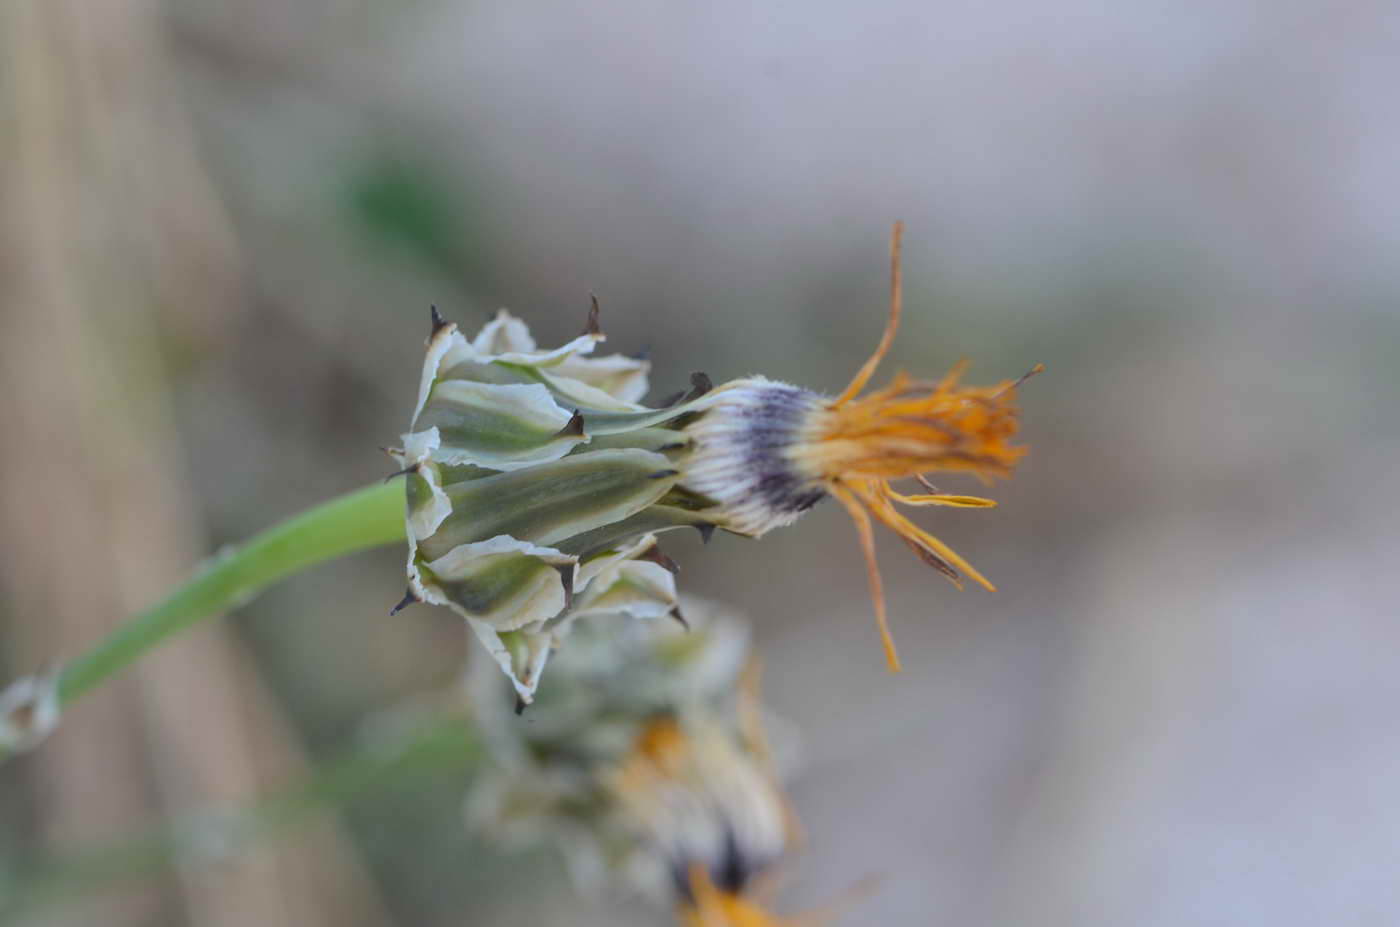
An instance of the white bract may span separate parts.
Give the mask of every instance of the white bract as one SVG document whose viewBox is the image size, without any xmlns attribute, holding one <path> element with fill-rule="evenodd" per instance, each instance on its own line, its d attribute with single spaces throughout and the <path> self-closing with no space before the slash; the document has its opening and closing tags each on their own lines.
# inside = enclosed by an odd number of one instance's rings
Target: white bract
<svg viewBox="0 0 1400 927">
<path fill-rule="evenodd" d="M 587 331 L 558 349 L 538 350 L 524 323 L 502 310 L 473 340 L 437 317 L 430 337 L 412 425 L 393 453 L 406 472 L 409 600 L 445 605 L 460 613 L 512 682 L 521 701 L 530 703 L 550 653 L 579 617 L 614 612 L 644 620 L 664 616 L 676 609 L 676 592 L 671 563 L 656 547 L 655 532 L 688 525 L 708 528 L 707 500 L 678 488 L 687 439 L 673 424 L 698 407 L 694 401 L 654 410 L 635 401 L 647 391 L 648 362 L 618 355 L 594 358 L 590 354 L 603 337 L 592 314 Z"/>
</svg>

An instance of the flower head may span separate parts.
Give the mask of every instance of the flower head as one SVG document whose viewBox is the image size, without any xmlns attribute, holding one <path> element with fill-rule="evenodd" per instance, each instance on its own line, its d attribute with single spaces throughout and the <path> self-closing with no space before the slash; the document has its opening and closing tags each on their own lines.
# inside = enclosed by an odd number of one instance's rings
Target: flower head
<svg viewBox="0 0 1400 927">
<path fill-rule="evenodd" d="M 719 725 L 696 718 L 656 717 L 641 731 L 625 760 L 606 777 L 609 787 L 632 830 L 669 860 L 679 922 L 685 927 L 797 927 L 826 921 L 817 913 L 793 919 L 773 917 L 759 900 L 768 893 L 764 878 L 795 842 L 796 824 L 765 763 L 754 752 L 754 743 L 747 744 Z"/>
<path fill-rule="evenodd" d="M 412 426 L 392 453 L 406 476 L 409 592 L 399 607 L 420 601 L 449 606 L 461 614 L 515 686 L 521 701 L 529 703 L 553 646 L 576 618 L 609 611 L 649 619 L 675 611 L 674 564 L 656 547 L 655 531 L 688 525 L 711 529 L 693 497 L 681 490 L 675 458 L 684 447 L 684 436 L 663 426 L 686 409 L 650 409 L 634 402 L 647 388 L 647 362 L 625 357 L 588 357 L 603 337 L 595 303 L 584 331 L 562 348 L 538 350 L 525 325 L 503 310 L 470 341 L 435 310 Z"/>
<path fill-rule="evenodd" d="M 468 817 L 480 828 L 511 845 L 551 845 L 563 849 L 575 879 L 585 888 L 603 880 L 621 882 L 675 908 L 685 925 L 778 925 L 763 918 L 753 896 L 754 880 L 785 856 L 794 842 L 795 823 L 773 771 L 791 751 L 780 742 L 776 763 L 759 707 L 745 622 L 704 602 L 688 599 L 689 632 L 674 624 L 595 622 L 579 626 L 540 690 L 532 724 L 520 725 L 498 689 L 471 675 L 472 709 L 486 745 L 487 763 L 474 779 Z"/>
<path fill-rule="evenodd" d="M 898 224 L 892 247 L 892 298 L 889 322 L 874 354 L 837 398 L 756 376 L 713 388 L 704 374 L 692 374 L 692 389 L 652 408 L 637 401 L 647 391 L 647 362 L 621 356 L 593 358 L 590 353 L 603 339 L 595 301 L 583 333 L 557 349 L 539 350 L 524 324 L 503 310 L 471 340 L 435 311 L 412 425 L 393 453 L 407 475 L 408 593 L 400 606 L 420 601 L 446 605 L 461 613 L 528 704 L 550 653 L 579 617 L 609 611 L 646 619 L 675 612 L 674 564 L 657 548 L 656 533 L 692 525 L 707 539 L 716 527 L 753 538 L 791 522 L 827 495 L 836 498 L 855 519 L 870 578 L 875 611 L 890 666 L 898 669 L 874 553 L 873 520 L 888 526 L 928 564 L 960 586 L 964 575 L 990 589 L 991 584 L 947 545 L 908 519 L 896 506 L 990 507 L 989 499 L 939 492 L 923 475 L 939 471 L 969 471 L 985 480 L 1007 476 L 1025 450 L 1010 443 L 1017 427 L 1016 380 L 978 388 L 960 384 L 961 366 L 936 382 L 898 375 L 889 386 L 861 395 L 895 337 L 901 311 Z M 927 491 L 910 495 L 895 491 L 890 481 L 916 477 Z"/>
<path fill-rule="evenodd" d="M 716 390 L 702 415 L 686 428 L 695 446 L 684 466 L 685 485 L 720 502 L 721 525 L 755 537 L 792 522 L 824 496 L 834 496 L 855 519 L 868 571 L 876 614 L 889 665 L 896 671 L 900 666 L 887 623 L 882 585 L 874 554 L 872 518 L 890 528 L 922 559 L 960 587 L 964 575 L 991 590 L 991 583 L 943 542 L 908 519 L 896 506 L 992 507 L 996 503 L 979 497 L 941 493 L 924 475 L 936 471 L 969 471 L 984 481 L 1009 475 L 1025 449 L 1009 443 L 1019 426 L 1014 394 L 1025 377 L 981 388 L 961 385 L 962 364 L 938 381 L 918 380 L 900 372 L 889 386 L 861 395 L 895 339 L 902 308 L 899 255 L 902 227 L 896 223 L 891 246 L 891 307 L 887 327 L 874 353 L 841 394 L 834 398 L 760 377 L 737 380 Z M 899 493 L 889 484 L 900 478 L 915 478 L 927 492 L 911 495 Z"/>
</svg>

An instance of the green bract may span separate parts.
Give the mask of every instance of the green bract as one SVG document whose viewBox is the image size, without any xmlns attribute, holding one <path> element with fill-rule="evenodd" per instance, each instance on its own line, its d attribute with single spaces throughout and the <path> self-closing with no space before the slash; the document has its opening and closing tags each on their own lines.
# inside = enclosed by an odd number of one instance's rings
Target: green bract
<svg viewBox="0 0 1400 927">
<path fill-rule="evenodd" d="M 393 454 L 406 471 L 409 600 L 449 606 L 460 613 L 511 680 L 522 702 L 530 702 L 552 647 L 576 619 L 603 612 L 650 619 L 677 611 L 672 563 L 656 547 L 655 532 L 690 525 L 706 531 L 718 521 L 713 501 L 680 487 L 681 462 L 690 445 L 680 426 L 708 402 L 699 383 L 689 398 L 657 410 L 636 402 L 647 391 L 648 362 L 623 356 L 589 357 L 602 336 L 594 308 L 585 332 L 558 349 L 538 350 L 525 324 L 503 310 L 471 341 L 435 313 L 412 426 Z"/>
</svg>

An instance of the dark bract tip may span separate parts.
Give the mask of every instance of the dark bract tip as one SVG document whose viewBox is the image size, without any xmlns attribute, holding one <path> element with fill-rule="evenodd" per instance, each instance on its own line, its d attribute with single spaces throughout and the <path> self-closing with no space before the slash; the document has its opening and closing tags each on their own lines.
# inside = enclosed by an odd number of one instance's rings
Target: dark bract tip
<svg viewBox="0 0 1400 927">
<path fill-rule="evenodd" d="M 574 595 L 573 583 L 574 571 L 574 564 L 562 564 L 555 567 L 560 574 L 564 591 L 565 603 L 563 610 L 565 612 L 569 611 L 572 607 Z"/>
<path fill-rule="evenodd" d="M 397 477 L 412 473 L 416 473 L 419 469 L 421 465 L 420 463 L 415 463 L 398 471 L 393 472 L 384 478 L 383 482 L 387 482 Z"/>
<path fill-rule="evenodd" d="M 580 436 L 584 436 L 584 418 L 580 410 L 576 409 L 569 420 L 555 435 L 555 437 Z"/>
<path fill-rule="evenodd" d="M 697 398 L 704 395 L 713 389 L 713 384 L 708 375 L 700 371 L 696 371 L 691 374 L 691 379 L 692 389 L 687 397 L 687 401 Z"/>
<path fill-rule="evenodd" d="M 655 544 L 644 553 L 639 555 L 636 559 L 657 563 L 673 574 L 678 574 L 680 569 L 677 563 L 661 549 L 660 544 Z"/>
<path fill-rule="evenodd" d="M 445 320 L 435 305 L 430 306 L 430 313 L 432 329 L 431 334 L 435 335 L 443 328 L 451 323 Z"/>
<path fill-rule="evenodd" d="M 407 591 L 403 599 L 401 600 L 390 610 L 389 615 L 393 616 L 405 608 L 413 604 L 417 604 L 421 601 L 410 587 Z"/>
<path fill-rule="evenodd" d="M 590 307 L 586 324 L 581 334 L 586 335 L 602 335 L 599 319 L 600 313 L 600 307 L 596 295 L 590 293 Z"/>
</svg>

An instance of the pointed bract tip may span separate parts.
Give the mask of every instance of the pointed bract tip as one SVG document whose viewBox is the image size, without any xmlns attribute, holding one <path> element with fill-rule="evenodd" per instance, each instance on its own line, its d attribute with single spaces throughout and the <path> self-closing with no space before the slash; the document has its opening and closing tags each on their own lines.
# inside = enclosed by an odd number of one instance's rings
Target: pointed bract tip
<svg viewBox="0 0 1400 927">
<path fill-rule="evenodd" d="M 709 543 L 715 531 L 715 525 L 710 523 L 699 523 L 694 526 L 701 535 L 702 543 L 707 544 Z"/>
<path fill-rule="evenodd" d="M 563 437 L 578 436 L 580 437 L 584 435 L 584 418 L 580 410 L 576 409 L 573 413 L 569 420 L 555 435 L 556 438 Z"/>
<path fill-rule="evenodd" d="M 436 306 L 432 305 L 430 308 L 431 326 L 432 324 L 431 334 L 435 335 L 445 327 L 451 323 L 444 319 Z"/>
<path fill-rule="evenodd" d="M 560 574 L 564 593 L 565 603 L 562 611 L 567 612 L 572 608 L 574 596 L 573 580 L 574 576 L 574 563 L 554 565 L 556 569 Z"/>
<path fill-rule="evenodd" d="M 675 469 L 663 469 L 647 474 L 647 479 L 661 479 L 679 475 L 680 471 Z"/>
<path fill-rule="evenodd" d="M 402 599 L 388 612 L 391 617 L 411 605 L 416 604 L 422 601 L 410 587 Z"/>
<path fill-rule="evenodd" d="M 522 696 L 517 693 L 514 710 L 515 716 L 522 716 L 529 703 Z"/>
<path fill-rule="evenodd" d="M 669 616 L 678 622 L 687 632 L 691 632 L 691 626 L 683 614 L 678 604 L 669 612 Z"/>
<path fill-rule="evenodd" d="M 599 323 L 600 312 L 600 306 L 596 295 L 590 292 L 590 306 L 586 323 L 581 335 L 604 336 Z"/>
<path fill-rule="evenodd" d="M 656 563 L 674 575 L 680 572 L 678 564 L 662 550 L 659 544 L 655 544 L 644 553 L 639 555 L 635 559 Z"/>
<path fill-rule="evenodd" d="M 397 477 L 412 473 L 416 473 L 419 469 L 422 463 L 416 463 L 392 473 L 385 477 L 383 481 L 386 483 Z"/>
<path fill-rule="evenodd" d="M 713 383 L 705 372 L 696 371 L 691 374 L 690 379 L 692 386 L 689 391 L 681 391 L 669 396 L 659 404 L 658 408 L 668 408 L 675 405 L 692 401 L 704 395 L 713 389 Z"/>
</svg>

